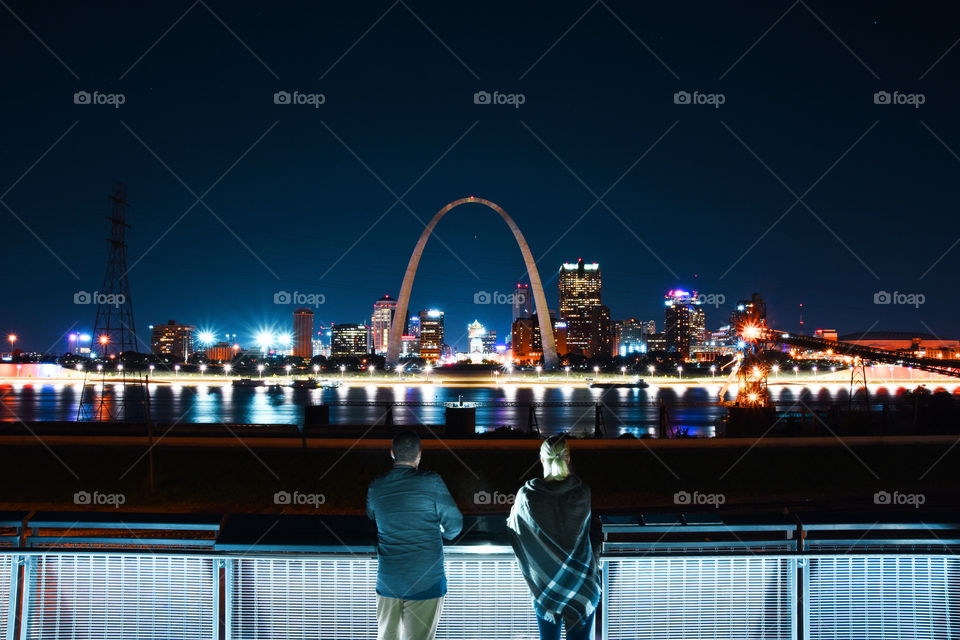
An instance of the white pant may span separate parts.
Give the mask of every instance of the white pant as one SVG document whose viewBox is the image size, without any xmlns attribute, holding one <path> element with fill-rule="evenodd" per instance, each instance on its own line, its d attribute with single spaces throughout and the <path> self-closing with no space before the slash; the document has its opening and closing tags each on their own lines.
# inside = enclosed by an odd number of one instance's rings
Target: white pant
<svg viewBox="0 0 960 640">
<path fill-rule="evenodd" d="M 378 595 L 377 602 L 378 640 L 434 640 L 442 608 L 443 597 L 425 600 L 404 600 Z"/>
</svg>

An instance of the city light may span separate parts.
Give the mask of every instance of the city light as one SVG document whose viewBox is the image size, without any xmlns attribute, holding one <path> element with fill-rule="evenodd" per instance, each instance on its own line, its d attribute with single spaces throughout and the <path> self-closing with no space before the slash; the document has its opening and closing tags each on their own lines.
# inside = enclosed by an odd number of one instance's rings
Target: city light
<svg viewBox="0 0 960 640">
<path fill-rule="evenodd" d="M 261 350 L 265 356 L 274 342 L 274 335 L 268 331 L 261 331 L 256 334 L 255 339 L 255 343 Z"/>
<path fill-rule="evenodd" d="M 100 345 L 107 345 L 109 342 L 109 336 L 104 334 L 99 337 L 98 341 Z"/>
<path fill-rule="evenodd" d="M 203 330 L 198 333 L 198 340 L 201 345 L 205 346 L 209 346 L 213 344 L 215 340 L 214 332 L 207 330 Z"/>
</svg>

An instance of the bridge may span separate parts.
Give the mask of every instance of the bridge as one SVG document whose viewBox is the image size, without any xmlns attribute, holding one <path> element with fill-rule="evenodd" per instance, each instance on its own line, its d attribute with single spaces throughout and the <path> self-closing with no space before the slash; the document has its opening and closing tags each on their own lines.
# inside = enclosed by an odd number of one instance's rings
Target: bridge
<svg viewBox="0 0 960 640">
<path fill-rule="evenodd" d="M 319 516 L 198 516 L 106 513 L 37 512 L 0 514 L 0 633 L 9 640 L 139 638 L 194 640 L 372 639 L 376 637 L 375 592 L 376 561 L 373 532 L 366 518 Z M 842 519 L 817 515 L 753 517 L 693 512 L 599 516 L 603 594 L 598 617 L 598 637 L 608 640 L 643 638 L 708 638 L 720 640 L 946 639 L 960 636 L 960 522 L 926 517 Z M 437 636 L 442 639 L 481 640 L 538 636 L 528 590 L 503 533 L 504 515 L 467 517 L 463 536 L 446 546 L 446 569 L 449 585 Z"/>
</svg>

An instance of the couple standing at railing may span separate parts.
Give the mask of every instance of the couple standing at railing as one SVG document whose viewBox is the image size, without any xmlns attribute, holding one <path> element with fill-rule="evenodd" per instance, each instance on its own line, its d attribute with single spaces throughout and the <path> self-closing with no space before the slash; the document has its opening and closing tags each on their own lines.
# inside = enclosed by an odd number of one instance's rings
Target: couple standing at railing
<svg viewBox="0 0 960 640">
<path fill-rule="evenodd" d="M 461 533 L 463 518 L 441 477 L 433 472 L 417 470 L 421 458 L 420 437 L 407 430 L 394 437 L 391 450 L 395 465 L 390 471 L 374 480 L 367 491 L 367 515 L 376 522 L 378 541 L 377 610 L 378 640 L 433 640 L 447 587 L 444 569 L 442 537 L 451 540 Z M 531 593 L 541 639 L 559 639 L 563 625 L 568 640 L 593 639 L 595 610 L 601 595 L 597 558 L 590 540 L 591 504 L 590 489 L 571 473 L 569 451 L 563 437 L 551 436 L 539 448 L 544 477 L 531 479 L 518 492 L 507 521 L 512 545 Z"/>
</svg>

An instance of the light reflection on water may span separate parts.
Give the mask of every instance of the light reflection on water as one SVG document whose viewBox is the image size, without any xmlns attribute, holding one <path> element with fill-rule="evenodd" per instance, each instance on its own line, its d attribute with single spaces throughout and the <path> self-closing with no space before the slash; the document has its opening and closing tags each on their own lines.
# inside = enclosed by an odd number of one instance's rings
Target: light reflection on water
<svg viewBox="0 0 960 640">
<path fill-rule="evenodd" d="M 459 399 L 488 405 L 477 407 L 477 427 L 488 431 L 506 425 L 526 430 L 529 410 L 526 403 L 537 402 L 553 403 L 580 402 L 587 406 L 541 406 L 535 412 L 542 433 L 566 431 L 579 434 L 593 433 L 596 401 L 602 404 L 608 435 L 655 433 L 659 422 L 659 399 L 669 406 L 671 422 L 690 429 L 690 435 L 713 435 L 713 427 L 726 411 L 713 403 L 721 387 L 718 383 L 699 386 L 652 385 L 647 389 L 611 388 L 604 389 L 567 386 L 541 386 L 455 387 L 443 385 L 346 386 L 334 389 L 295 389 L 287 387 L 244 387 L 172 384 L 152 386 L 150 403 L 153 420 L 158 423 L 300 424 L 304 406 L 324 402 L 390 403 L 395 402 L 455 402 Z M 81 387 L 60 382 L 0 385 L 0 421 L 71 421 L 76 419 Z M 823 405 L 847 403 L 849 389 L 846 384 L 829 383 L 820 385 L 771 385 L 772 398 L 779 403 L 802 402 Z M 397 406 L 393 413 L 394 424 L 442 425 L 444 421 L 444 406 Z M 331 406 L 331 422 L 341 424 L 368 424 L 383 417 L 383 405 Z M 871 387 L 871 401 L 876 405 L 891 401 L 913 386 L 892 384 Z M 106 392 L 113 401 L 120 388 L 108 385 Z M 956 394 L 959 387 L 951 384 L 945 390 Z"/>
</svg>

